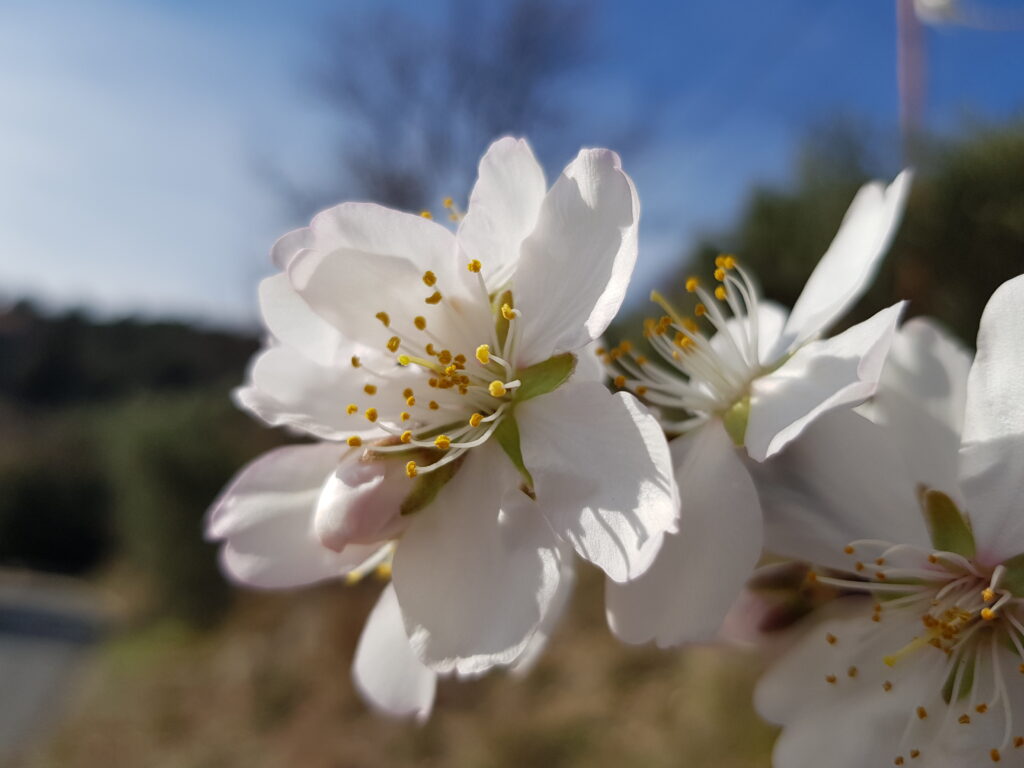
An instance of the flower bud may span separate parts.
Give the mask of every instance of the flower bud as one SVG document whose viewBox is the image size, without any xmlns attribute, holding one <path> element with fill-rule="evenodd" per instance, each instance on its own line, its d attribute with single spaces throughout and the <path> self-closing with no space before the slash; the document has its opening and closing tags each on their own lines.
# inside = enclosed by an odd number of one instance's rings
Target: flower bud
<svg viewBox="0 0 1024 768">
<path fill-rule="evenodd" d="M 403 530 L 407 522 L 400 514 L 400 505 L 411 489 L 401 461 L 367 460 L 358 452 L 352 452 L 344 458 L 322 488 L 316 507 L 314 526 L 316 534 L 323 545 L 335 551 L 340 551 L 349 544 L 370 544 L 394 538 Z"/>
</svg>

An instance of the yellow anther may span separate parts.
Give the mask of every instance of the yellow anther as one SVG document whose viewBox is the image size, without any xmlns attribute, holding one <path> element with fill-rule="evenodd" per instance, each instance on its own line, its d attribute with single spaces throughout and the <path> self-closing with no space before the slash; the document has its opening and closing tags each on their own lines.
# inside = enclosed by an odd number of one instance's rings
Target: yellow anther
<svg viewBox="0 0 1024 768">
<path fill-rule="evenodd" d="M 725 287 L 721 285 L 716 287 L 714 292 L 715 298 L 721 301 L 725 301 L 727 294 Z"/>
<path fill-rule="evenodd" d="M 362 445 L 362 439 L 358 436 L 350 436 L 347 440 L 347 444 L 351 447 L 358 447 Z"/>
<path fill-rule="evenodd" d="M 648 391 L 648 387 L 642 385 L 636 387 L 635 392 L 636 395 L 642 397 L 646 395 Z"/>
<path fill-rule="evenodd" d="M 847 675 L 852 679 L 857 677 L 859 671 L 856 666 L 850 666 L 847 671 Z"/>
<path fill-rule="evenodd" d="M 374 573 L 376 577 L 381 580 L 387 580 L 391 578 L 392 574 L 392 565 L 386 561 L 376 566 Z"/>
<path fill-rule="evenodd" d="M 642 366 L 646 364 L 647 360 L 646 356 L 642 355 L 638 355 L 635 359 L 636 364 Z"/>
<path fill-rule="evenodd" d="M 481 423 L 484 417 L 479 413 L 473 413 L 469 418 L 468 422 L 471 427 L 478 427 Z"/>
<path fill-rule="evenodd" d="M 603 347 L 599 346 L 594 349 L 596 355 L 600 357 L 601 356 L 607 353 L 607 349 Z"/>
<path fill-rule="evenodd" d="M 893 685 L 890 681 L 886 680 L 883 684 L 883 690 L 886 692 L 892 691 Z"/>
<path fill-rule="evenodd" d="M 625 387 L 626 381 L 625 376 L 619 375 L 614 378 L 614 384 L 617 388 L 621 388 Z"/>
<path fill-rule="evenodd" d="M 392 336 L 388 341 L 388 352 L 397 352 L 398 348 L 401 344 L 402 340 L 396 336 Z"/>
<path fill-rule="evenodd" d="M 503 382 L 499 380 L 494 380 L 489 384 L 488 389 L 491 396 L 497 398 L 505 396 L 507 392 L 507 390 Z"/>
<path fill-rule="evenodd" d="M 400 415 L 400 420 L 404 422 L 409 420 L 412 416 L 407 412 L 402 412 Z"/>
<path fill-rule="evenodd" d="M 442 299 L 442 295 L 439 291 L 435 291 L 433 294 L 425 299 L 425 303 L 433 305 L 439 304 Z"/>
<path fill-rule="evenodd" d="M 387 312 L 383 311 L 376 313 L 375 317 L 386 327 L 389 327 L 390 323 L 390 318 Z"/>
<path fill-rule="evenodd" d="M 922 706 L 918 706 L 916 710 L 917 717 L 922 720 L 926 719 L 928 715 L 927 710 Z"/>
<path fill-rule="evenodd" d="M 622 341 L 619 345 L 619 349 L 623 354 L 627 354 L 631 352 L 633 347 L 632 342 L 627 339 Z"/>
<path fill-rule="evenodd" d="M 427 323 L 425 318 L 421 316 L 414 317 L 414 324 L 417 329 L 423 331 L 426 327 Z"/>
<path fill-rule="evenodd" d="M 432 219 L 433 217 L 432 213 L 428 210 L 423 210 L 420 212 L 420 216 L 426 219 Z"/>
<path fill-rule="evenodd" d="M 405 398 L 411 397 L 415 394 L 412 388 L 407 388 L 403 390 L 403 397 L 407 397 Z"/>
<path fill-rule="evenodd" d="M 894 760 L 894 765 L 899 766 L 903 766 L 904 764 L 904 758 L 901 756 L 897 756 Z"/>
<path fill-rule="evenodd" d="M 450 377 L 457 373 L 458 369 L 456 364 L 452 363 L 445 368 L 444 371 L 445 374 Z"/>
<path fill-rule="evenodd" d="M 848 555 L 851 555 L 855 553 L 855 549 L 852 545 L 848 545 L 844 547 L 844 553 Z"/>
<path fill-rule="evenodd" d="M 718 281 L 724 281 L 726 276 L 726 272 L 723 268 L 719 268 L 714 271 L 714 278 Z"/>
<path fill-rule="evenodd" d="M 996 596 L 995 592 L 990 588 L 986 588 L 982 593 L 983 600 L 987 603 L 991 603 L 995 600 Z"/>
<path fill-rule="evenodd" d="M 351 364 L 353 368 L 359 368 L 361 364 L 360 357 L 353 355 L 350 360 Z"/>
<path fill-rule="evenodd" d="M 695 334 L 698 332 L 699 328 L 698 324 L 691 318 L 688 317 L 683 319 L 681 326 L 690 333 Z"/>
<path fill-rule="evenodd" d="M 448 450 L 451 445 L 451 440 L 449 436 L 443 434 L 437 436 L 434 441 L 435 447 L 441 450 Z"/>
<path fill-rule="evenodd" d="M 706 306 L 702 303 L 697 303 L 694 308 L 694 314 L 698 317 L 704 316 L 707 312 Z"/>
<path fill-rule="evenodd" d="M 405 470 L 408 477 L 413 478 L 418 474 L 417 466 L 415 461 L 409 461 L 406 465 Z"/>
<path fill-rule="evenodd" d="M 991 621 L 995 619 L 997 614 L 992 609 L 985 607 L 987 608 L 982 609 L 980 613 L 981 618 L 986 621 Z"/>
<path fill-rule="evenodd" d="M 699 287 L 699 281 L 697 277 L 689 277 L 685 283 L 685 288 L 687 292 L 692 293 L 696 292 Z"/>
<path fill-rule="evenodd" d="M 980 714 L 985 714 L 988 710 L 988 704 L 982 703 L 975 707 L 976 712 Z"/>
<path fill-rule="evenodd" d="M 722 268 L 724 263 L 724 255 L 720 255 L 715 258 L 714 263 L 716 268 Z"/>
<path fill-rule="evenodd" d="M 439 405 L 436 401 L 431 400 L 428 404 L 428 407 L 432 410 L 438 410 L 440 406 Z"/>
<path fill-rule="evenodd" d="M 464 366 L 466 362 L 466 356 L 460 353 L 456 355 L 453 359 L 455 363 L 459 366 Z"/>
<path fill-rule="evenodd" d="M 378 413 L 376 408 L 371 407 L 365 410 L 365 417 L 371 422 L 375 422 L 378 417 Z"/>
<path fill-rule="evenodd" d="M 410 396 L 406 398 L 406 403 L 408 407 L 412 407 L 416 405 L 416 400 L 414 396 Z"/>
<path fill-rule="evenodd" d="M 450 197 L 446 197 L 443 201 L 443 205 L 446 209 L 450 209 L 454 204 L 454 200 Z"/>
<path fill-rule="evenodd" d="M 726 270 L 730 270 L 735 269 L 737 262 L 735 257 L 731 255 L 726 254 L 721 256 L 722 261 L 720 266 Z"/>
<path fill-rule="evenodd" d="M 962 714 L 958 719 L 958 724 L 966 725 L 970 724 L 971 720 L 968 714 Z"/>
<path fill-rule="evenodd" d="M 834 684 L 837 682 L 837 678 L 835 675 L 829 674 L 830 675 L 826 675 L 825 680 L 830 684 Z"/>
<path fill-rule="evenodd" d="M 428 270 L 423 274 L 422 279 L 425 285 L 429 287 L 433 287 L 437 281 L 437 277 L 432 271 Z"/>
<path fill-rule="evenodd" d="M 445 348 L 444 350 L 437 354 L 438 361 L 443 365 L 447 365 L 451 363 L 453 358 L 451 352 Z"/>
<path fill-rule="evenodd" d="M 512 320 L 515 316 L 514 310 L 512 308 L 508 303 L 504 303 L 501 307 L 501 314 L 505 320 Z"/>
<path fill-rule="evenodd" d="M 990 750 L 990 758 L 992 762 L 1001 762 L 1001 754 L 999 749 L 994 748 Z"/>
<path fill-rule="evenodd" d="M 376 386 L 372 384 L 366 384 L 364 387 L 364 392 L 368 395 L 372 395 L 376 394 L 377 390 Z"/>
<path fill-rule="evenodd" d="M 412 437 L 412 432 L 408 430 L 405 431 L 400 434 L 400 441 L 405 444 L 411 443 Z"/>
<path fill-rule="evenodd" d="M 359 409 L 356 404 L 349 404 L 346 409 L 346 413 L 349 415 L 355 414 Z"/>
<path fill-rule="evenodd" d="M 475 273 L 479 273 L 482 268 L 481 261 L 474 259 L 469 261 L 467 267 L 470 272 Z"/>
<path fill-rule="evenodd" d="M 826 636 L 826 640 L 828 644 L 833 645 L 837 644 L 838 638 L 834 635 L 829 632 Z"/>
<path fill-rule="evenodd" d="M 425 348 L 428 355 L 432 356 L 436 356 L 436 350 L 433 343 L 428 343 Z"/>
<path fill-rule="evenodd" d="M 404 366 L 408 366 L 412 362 L 412 358 L 407 355 L 403 354 L 398 356 L 397 361 L 400 365 Z"/>
<path fill-rule="evenodd" d="M 437 378 L 431 377 L 428 381 L 428 385 L 432 388 L 437 388 L 439 383 Z"/>
</svg>

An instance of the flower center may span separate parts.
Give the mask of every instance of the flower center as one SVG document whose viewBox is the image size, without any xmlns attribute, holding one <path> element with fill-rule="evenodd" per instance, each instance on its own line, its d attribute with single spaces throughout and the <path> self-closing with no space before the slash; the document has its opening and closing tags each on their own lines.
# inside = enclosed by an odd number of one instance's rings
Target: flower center
<svg viewBox="0 0 1024 768">
<path fill-rule="evenodd" d="M 347 405 L 348 415 L 366 418 L 394 437 L 372 446 L 375 453 L 398 453 L 421 449 L 405 466 L 409 477 L 431 472 L 454 462 L 464 453 L 491 437 L 511 408 L 514 392 L 521 384 L 510 361 L 516 351 L 518 310 L 514 309 L 509 291 L 496 298 L 489 295 L 483 281 L 480 262 L 472 259 L 466 268 L 475 275 L 479 296 L 473 297 L 489 307 L 493 320 L 487 328 L 469 327 L 459 302 L 446 300 L 435 274 L 429 270 L 421 276 L 426 290 L 423 313 L 404 323 L 384 309 L 375 316 L 391 333 L 384 347 L 395 356 L 396 365 L 420 373 L 399 393 L 394 386 L 397 370 L 374 371 L 357 357 L 351 358 L 352 367 L 365 371 L 368 378 L 363 391 L 370 397 L 378 395 L 378 385 L 388 385 L 386 399 L 364 408 L 354 403 Z M 453 345 L 442 338 L 446 331 L 463 340 Z M 363 442 L 357 435 L 348 439 L 349 445 L 358 446 Z M 476 339 L 467 346 L 466 339 Z"/>
<path fill-rule="evenodd" d="M 598 353 L 618 388 L 625 388 L 651 404 L 663 409 L 661 422 L 666 431 L 684 432 L 714 415 L 725 416 L 748 396 L 750 382 L 764 370 L 759 357 L 760 334 L 757 292 L 752 281 L 733 256 L 721 255 L 715 259 L 715 278 L 718 283 L 710 294 L 695 276 L 686 280 L 685 289 L 697 298 L 692 317 L 679 313 L 659 292 L 652 292 L 651 298 L 665 313 L 659 318 L 650 317 L 644 320 L 644 336 L 663 364 L 653 363 L 637 352 L 629 340 L 610 350 L 599 349 Z M 682 412 L 681 419 L 672 412 Z"/>
<path fill-rule="evenodd" d="M 909 717 L 895 765 L 904 765 L 904 753 L 915 759 L 922 753 L 918 748 L 906 749 L 930 727 L 932 740 L 945 731 L 947 726 L 968 726 L 981 715 L 1004 720 L 987 752 L 990 759 L 998 763 L 1011 744 L 1024 747 L 1024 737 L 1013 738 L 1014 714 L 1004 669 L 1007 654 L 1017 659 L 1019 673 L 1024 675 L 1024 601 L 1005 586 L 1010 572 L 1005 565 L 985 566 L 959 553 L 867 540 L 850 543 L 844 550 L 853 560 L 851 571 L 860 577 L 838 578 L 812 573 L 812 580 L 848 591 L 869 593 L 876 599 L 870 620 L 876 623 L 919 628 L 911 640 L 883 655 L 882 662 L 897 673 L 905 667 L 904 685 L 911 674 L 922 675 L 933 683 L 923 687 L 921 703 Z M 929 720 L 929 708 L 942 707 L 943 716 Z M 827 683 L 835 685 L 839 675 L 827 675 Z M 889 692 L 895 683 L 885 680 L 883 690 Z M 829 634 L 827 641 L 835 645 L 840 639 Z M 885 637 L 880 626 L 875 637 Z"/>
</svg>

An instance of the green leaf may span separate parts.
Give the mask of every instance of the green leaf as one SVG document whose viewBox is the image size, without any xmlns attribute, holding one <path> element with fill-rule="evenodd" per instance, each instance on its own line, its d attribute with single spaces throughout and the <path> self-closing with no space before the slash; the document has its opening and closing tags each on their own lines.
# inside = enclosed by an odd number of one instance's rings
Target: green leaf
<svg viewBox="0 0 1024 768">
<path fill-rule="evenodd" d="M 441 489 L 456 473 L 463 463 L 465 455 L 433 471 L 417 475 L 413 482 L 413 489 L 402 502 L 400 508 L 400 514 L 404 516 L 414 514 L 429 505 L 436 497 Z"/>
<path fill-rule="evenodd" d="M 522 383 L 515 391 L 515 400 L 524 401 L 551 392 L 563 384 L 572 374 L 576 366 L 576 357 L 571 353 L 564 353 L 516 372 L 516 378 Z"/>
<path fill-rule="evenodd" d="M 1017 597 L 1024 597 L 1024 554 L 1020 554 L 1003 562 L 1006 572 L 1000 582 L 1000 586 L 1008 590 Z"/>
<path fill-rule="evenodd" d="M 950 497 L 941 491 L 926 489 L 921 494 L 921 506 L 931 537 L 932 543 L 936 550 L 957 553 L 969 559 L 974 558 L 976 551 L 975 540 L 968 521 Z"/>
<path fill-rule="evenodd" d="M 532 477 L 525 465 L 521 452 L 520 435 L 517 423 L 513 414 L 509 413 L 502 419 L 492 436 L 499 444 L 523 477 L 528 487 L 532 490 L 533 484 Z"/>
<path fill-rule="evenodd" d="M 729 408 L 722 416 L 725 429 L 737 447 L 743 446 L 750 412 L 750 397 L 748 394 Z"/>
</svg>

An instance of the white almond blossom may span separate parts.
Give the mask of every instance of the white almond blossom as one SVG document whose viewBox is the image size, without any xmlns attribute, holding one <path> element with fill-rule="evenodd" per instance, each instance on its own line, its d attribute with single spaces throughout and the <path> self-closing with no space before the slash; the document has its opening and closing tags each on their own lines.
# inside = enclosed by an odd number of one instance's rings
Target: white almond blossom
<svg viewBox="0 0 1024 768">
<path fill-rule="evenodd" d="M 969 356 L 925 323 L 911 324 L 893 352 L 897 379 L 883 387 L 868 413 L 877 424 L 848 411 L 823 418 L 776 460 L 763 465 L 768 548 L 815 565 L 814 581 L 852 594 L 835 601 L 761 681 L 755 701 L 764 717 L 785 727 L 774 752 L 774 768 L 808 768 L 826 763 L 835 768 L 894 765 L 954 768 L 992 764 L 1024 765 L 1024 502 L 1021 495 L 1024 452 L 1024 276 L 1002 285 L 989 301 L 982 319 L 976 357 L 968 372 Z"/>
<path fill-rule="evenodd" d="M 627 342 L 603 354 L 618 387 L 629 389 L 662 412 L 661 423 L 667 432 L 677 434 L 671 447 L 682 504 L 679 534 L 667 537 L 656 562 L 644 576 L 627 584 L 607 583 L 607 609 L 610 625 L 618 637 L 633 644 L 653 640 L 661 647 L 713 637 L 759 558 L 762 547 L 761 511 L 755 486 L 743 461 L 747 457 L 759 463 L 777 453 L 823 413 L 861 403 L 875 388 L 903 305 L 897 304 L 834 337 L 820 338 L 866 291 L 895 233 L 909 185 L 909 174 L 903 172 L 889 187 L 872 183 L 860 189 L 833 242 L 813 272 L 791 313 L 759 298 L 753 280 L 733 256 L 720 256 L 716 262 L 716 287 L 709 292 L 693 277 L 685 286 L 698 300 L 693 317 L 684 316 L 656 293 L 651 298 L 662 306 L 664 316 L 646 321 L 644 334 L 661 359 L 653 362 Z"/>
<path fill-rule="evenodd" d="M 249 501 L 249 488 L 230 487 L 211 515 L 209 535 L 222 542 L 226 571 L 245 583 L 271 587 L 295 585 L 349 573 L 354 578 L 380 564 L 391 570 L 392 586 L 376 609 L 357 661 L 357 680 L 379 692 L 394 682 L 407 711 L 422 714 L 432 684 L 425 673 L 408 686 L 388 677 L 386 646 L 395 648 L 396 667 L 418 661 L 435 672 L 471 675 L 524 658 L 562 599 L 573 549 L 619 582 L 637 577 L 650 565 L 665 532 L 675 530 L 678 505 L 667 444 L 657 422 L 631 395 L 608 393 L 591 361 L 576 367 L 577 356 L 600 335 L 618 310 L 636 260 L 639 205 L 633 185 L 612 151 L 584 149 L 549 189 L 529 146 L 522 140 L 502 139 L 481 159 L 480 174 L 456 234 L 432 220 L 367 204 L 343 204 L 315 216 L 310 226 L 282 237 L 271 254 L 282 271 L 261 284 L 261 309 L 272 340 L 251 366 L 249 383 L 237 392 L 238 403 L 271 425 L 287 425 L 322 442 L 272 452 L 244 483 L 258 485 L 258 501 Z M 400 615 L 409 646 L 405 651 L 394 630 Z"/>
</svg>

